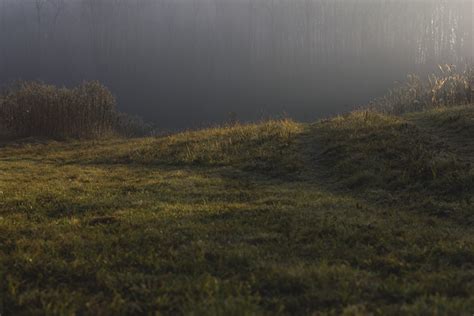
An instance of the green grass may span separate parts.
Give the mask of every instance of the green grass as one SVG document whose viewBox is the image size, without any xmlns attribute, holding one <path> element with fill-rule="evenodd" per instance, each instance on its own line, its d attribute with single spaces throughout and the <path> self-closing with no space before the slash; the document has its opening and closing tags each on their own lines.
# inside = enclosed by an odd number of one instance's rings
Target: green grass
<svg viewBox="0 0 474 316">
<path fill-rule="evenodd" d="M 286 121 L 231 126 L 156 138 L 61 142 L 46 141 L 6 143 L 0 149 L 0 314 L 5 315 L 40 314 L 97 314 L 104 315 L 133 314 L 256 315 L 265 314 L 368 315 L 471 315 L 474 311 L 474 271 L 473 140 L 472 135 L 474 108 L 467 106 L 394 118 L 369 112 L 357 112 L 309 125 Z"/>
</svg>

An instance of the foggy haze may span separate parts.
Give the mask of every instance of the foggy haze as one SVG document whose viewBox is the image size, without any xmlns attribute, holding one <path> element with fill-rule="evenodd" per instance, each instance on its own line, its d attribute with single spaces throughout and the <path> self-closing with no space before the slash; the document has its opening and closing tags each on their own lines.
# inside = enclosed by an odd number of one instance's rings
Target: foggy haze
<svg viewBox="0 0 474 316">
<path fill-rule="evenodd" d="M 403 80 L 408 73 L 429 73 L 440 63 L 463 64 L 473 58 L 473 1 L 434 0 L 430 1 L 404 0 L 339 1 L 333 0 L 0 0 L 0 86 L 19 79 L 34 80 L 69 86 L 87 80 L 101 80 L 117 97 L 119 110 L 138 115 L 164 129 L 190 128 L 225 121 L 231 111 L 242 121 L 285 114 L 295 119 L 308 121 L 352 108 L 382 94 L 398 80 Z"/>
</svg>

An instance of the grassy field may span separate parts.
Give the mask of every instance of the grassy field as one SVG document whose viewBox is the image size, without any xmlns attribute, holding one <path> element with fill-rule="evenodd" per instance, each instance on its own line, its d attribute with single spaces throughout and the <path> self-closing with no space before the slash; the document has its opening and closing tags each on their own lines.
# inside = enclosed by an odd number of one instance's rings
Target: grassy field
<svg viewBox="0 0 474 316">
<path fill-rule="evenodd" d="M 361 111 L 310 124 L 281 121 L 211 129 L 156 138 L 61 142 L 34 140 L 1 143 L 0 152 L 0 315 L 43 314 L 56 315 L 79 314 L 115 315 L 120 314 L 253 315 L 301 314 L 328 315 L 473 315 L 474 305 L 474 107 L 466 106 L 396 117 Z"/>
</svg>

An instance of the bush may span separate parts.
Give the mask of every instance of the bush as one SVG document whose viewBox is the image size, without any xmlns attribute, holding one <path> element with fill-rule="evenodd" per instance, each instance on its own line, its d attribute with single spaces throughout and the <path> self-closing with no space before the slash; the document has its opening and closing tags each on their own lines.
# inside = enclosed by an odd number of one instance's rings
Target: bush
<svg viewBox="0 0 474 316">
<path fill-rule="evenodd" d="M 110 91 L 97 81 L 84 83 L 72 89 L 60 88 L 38 82 L 18 82 L 3 93 L 0 99 L 0 123 L 3 127 L 2 129 L 12 137 L 32 137 L 87 138 L 107 136 L 113 133 L 117 120 L 117 115 L 115 109 L 115 100 Z"/>
<path fill-rule="evenodd" d="M 468 66 L 462 71 L 458 71 L 456 67 L 451 65 L 439 66 L 440 73 L 429 76 L 427 80 L 422 80 L 419 76 L 413 75 L 409 75 L 406 82 L 389 91 L 389 93 L 383 97 L 377 99 L 369 104 L 369 108 L 380 112 L 397 115 L 409 112 L 415 112 L 440 107 L 445 107 L 469 104 L 473 103 L 474 75 L 474 66 Z"/>
<path fill-rule="evenodd" d="M 135 137 L 152 136 L 156 136 L 157 133 L 153 125 L 147 123 L 140 117 L 118 112 L 116 113 L 115 130 L 116 134 L 125 137 Z"/>
</svg>

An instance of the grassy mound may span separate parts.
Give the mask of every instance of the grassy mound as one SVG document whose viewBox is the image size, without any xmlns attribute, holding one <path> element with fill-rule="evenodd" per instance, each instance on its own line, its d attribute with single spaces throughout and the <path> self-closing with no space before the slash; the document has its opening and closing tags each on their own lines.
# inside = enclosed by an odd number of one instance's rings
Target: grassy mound
<svg viewBox="0 0 474 316">
<path fill-rule="evenodd" d="M 472 106 L 463 106 L 465 107 L 447 108 L 443 108 L 425 113 L 416 113 L 408 116 L 409 119 L 428 128 L 431 133 L 440 137 L 446 136 L 452 142 L 467 142 L 471 141 L 472 144 L 474 132 L 474 111 Z"/>
<path fill-rule="evenodd" d="M 451 133 L 446 131 L 469 129 L 473 108 L 462 107 L 401 117 L 359 112 L 311 125 L 282 121 L 242 126 L 238 125 L 155 138 L 57 142 L 53 141 L 9 143 L 0 148 L 0 314 L 5 315 L 40 314 L 60 315 L 73 314 L 124 315 L 131 314 L 200 315 L 293 315 L 297 314 L 344 315 L 469 315 L 474 309 L 474 281 L 473 277 L 474 245 L 472 194 L 471 136 L 467 132 Z"/>
<path fill-rule="evenodd" d="M 298 138 L 305 130 L 304 125 L 288 120 L 279 120 L 247 125 L 234 125 L 180 133 L 166 136 L 143 138 L 139 139 L 84 141 L 66 143 L 62 142 L 49 142 L 47 148 L 42 144 L 29 144 L 14 149 L 15 153 L 21 152 L 22 154 L 67 163 L 73 162 L 85 164 L 125 164 L 205 168 L 210 167 L 226 167 L 246 171 L 253 171 L 273 175 L 279 175 L 297 172 L 302 168 L 303 162 L 298 152 Z M 3 155 L 11 155 L 10 149 L 6 148 Z"/>
<path fill-rule="evenodd" d="M 235 125 L 192 132 L 187 132 L 158 139 L 145 143 L 131 151 L 125 151 L 117 161 L 130 163 L 184 165 L 203 166 L 233 166 L 246 170 L 277 171 L 283 168 L 290 171 L 298 168 L 298 159 L 295 159 L 296 155 L 295 141 L 298 134 L 302 132 L 302 125 L 289 120 L 271 121 L 260 124 L 248 125 Z"/>
<path fill-rule="evenodd" d="M 385 202 L 413 204 L 415 208 L 427 204 L 431 211 L 443 214 L 454 208 L 461 211 L 469 207 L 474 194 L 474 170 L 464 155 L 452 148 L 452 142 L 462 142 L 473 138 L 469 132 L 472 128 L 472 117 L 474 117 L 473 106 L 441 110 L 403 117 L 390 116 L 368 111 L 355 112 L 317 124 L 314 128 L 323 149 L 320 160 L 338 180 L 340 185 L 367 194 L 371 194 Z M 456 135 L 456 140 L 442 138 L 444 130 L 435 130 L 433 126 L 446 130 L 452 135 Z M 452 205 L 431 205 L 434 201 L 456 202 Z M 458 200 L 464 200 L 465 204 L 458 205 Z M 387 193 L 391 196 L 387 202 Z"/>
</svg>

